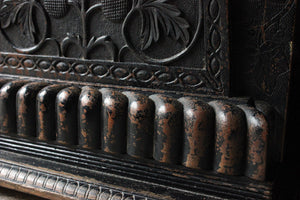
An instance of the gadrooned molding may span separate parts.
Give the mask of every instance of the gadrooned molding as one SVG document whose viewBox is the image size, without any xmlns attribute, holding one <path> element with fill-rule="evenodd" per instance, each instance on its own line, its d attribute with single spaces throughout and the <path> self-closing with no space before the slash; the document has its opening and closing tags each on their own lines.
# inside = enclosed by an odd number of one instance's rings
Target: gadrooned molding
<svg viewBox="0 0 300 200">
<path fill-rule="evenodd" d="M 30 82 L 26 80 L 11 81 L 7 80 L 1 80 L 0 99 L 0 130 L 1 134 L 16 136 L 23 138 L 31 138 L 46 142 L 55 142 L 63 146 L 71 146 L 88 150 L 100 150 L 118 156 L 127 154 L 138 159 L 150 159 L 170 165 L 181 165 L 198 170 L 212 171 L 231 176 L 246 176 L 254 180 L 265 181 L 268 174 L 271 154 L 277 147 L 272 144 L 272 128 L 267 116 L 253 104 L 235 100 L 219 100 L 207 101 L 203 99 L 188 97 L 177 98 L 161 94 L 146 95 L 135 92 L 123 92 L 111 89 L 98 89 L 94 87 L 82 87 L 59 84 L 53 84 L 46 82 Z"/>
</svg>

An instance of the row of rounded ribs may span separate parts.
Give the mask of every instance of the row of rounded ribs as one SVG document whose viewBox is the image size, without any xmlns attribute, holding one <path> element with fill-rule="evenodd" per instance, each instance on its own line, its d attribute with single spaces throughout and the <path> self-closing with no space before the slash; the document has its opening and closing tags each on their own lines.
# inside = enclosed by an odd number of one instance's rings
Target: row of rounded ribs
<svg viewBox="0 0 300 200">
<path fill-rule="evenodd" d="M 197 98 L 185 97 L 177 99 L 166 95 L 158 94 L 148 96 L 134 92 L 122 92 L 110 89 L 99 89 L 92 87 L 81 87 L 58 84 L 51 84 L 44 82 L 29 82 L 25 80 L 9 81 L 0 79 L 0 134 L 15 135 L 27 138 L 35 138 L 41 141 L 55 141 L 61 145 L 72 146 L 93 150 L 99 150 L 109 153 L 122 155 L 126 154 L 138 158 L 153 159 L 160 162 L 176 165 L 181 164 L 187 167 L 202 170 L 212 170 L 221 174 L 244 176 L 257 180 L 265 180 L 266 176 L 268 151 L 268 143 L 271 130 L 264 114 L 255 107 L 247 104 L 233 104 L 223 100 L 212 101 L 206 102 Z"/>
</svg>

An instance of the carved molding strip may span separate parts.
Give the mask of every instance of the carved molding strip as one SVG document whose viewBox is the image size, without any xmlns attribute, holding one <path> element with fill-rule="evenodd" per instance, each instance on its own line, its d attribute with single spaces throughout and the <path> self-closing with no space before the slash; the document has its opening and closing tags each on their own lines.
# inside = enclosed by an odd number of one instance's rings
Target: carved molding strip
<svg viewBox="0 0 300 200">
<path fill-rule="evenodd" d="M 59 175 L 45 172 L 16 165 L 10 164 L 4 162 L 0 162 L 0 180 L 6 182 L 16 184 L 28 188 L 32 188 L 40 190 L 42 192 L 47 192 L 56 194 L 66 198 L 71 198 L 91 200 L 142 200 L 153 199 L 148 197 L 143 197 L 140 195 L 134 194 L 124 191 L 119 190 L 100 185 L 77 180 Z"/>
<path fill-rule="evenodd" d="M 270 155 L 279 148 L 272 143 L 274 139 L 272 124 L 269 120 L 270 116 L 265 111 L 267 107 L 241 101 L 220 100 L 210 101 L 188 97 L 178 99 L 167 95 L 156 94 L 149 96 L 133 92 L 122 92 L 110 89 L 99 89 L 89 86 L 81 88 L 76 86 L 58 85 L 42 82 L 30 82 L 22 80 L 10 81 L 2 80 L 0 92 L 0 134 L 15 135 L 19 137 L 32 138 L 47 142 L 54 141 L 61 145 L 92 150 L 101 150 L 108 153 L 119 155 L 126 154 L 141 159 L 153 159 L 159 162 L 171 165 L 181 165 L 199 170 L 213 171 L 230 176 L 246 176 L 255 180 L 265 181 L 269 170 L 268 167 L 272 159 Z"/>
<path fill-rule="evenodd" d="M 219 175 L 214 173 L 207 173 L 204 171 L 197 171 L 178 166 L 159 165 L 149 160 L 144 160 L 138 163 L 138 159 L 132 159 L 127 156 L 123 157 L 78 149 L 75 150 L 69 147 L 60 146 L 36 141 L 34 142 L 27 139 L 1 135 L 0 138 L 0 161 L 2 157 L 5 162 L 19 163 L 21 159 L 24 164 L 37 170 L 44 169 L 55 170 L 54 174 L 58 174 L 58 176 L 64 176 L 68 174 L 75 179 L 79 176 L 88 178 L 81 180 L 94 182 L 96 177 L 96 180 L 110 187 L 125 188 L 120 190 L 138 191 L 136 193 L 146 194 L 155 199 L 169 199 L 165 197 L 184 199 L 235 199 L 239 200 L 245 198 L 256 200 L 259 199 L 270 199 L 273 193 L 272 191 L 273 185 L 269 182 L 256 181 L 241 177 Z M 56 172 L 58 168 L 61 172 Z M 193 184 L 193 188 L 189 187 Z"/>
<path fill-rule="evenodd" d="M 40 56 L 29 56 L 13 54 L 0 53 L 0 73 L 18 74 L 22 75 L 41 76 L 41 75 L 45 78 L 54 78 L 67 79 L 77 81 L 83 81 L 97 83 L 103 83 L 116 84 L 116 82 L 126 85 L 149 87 L 153 85 L 159 86 L 160 89 L 166 89 L 175 90 L 180 88 L 190 92 L 195 91 L 203 91 L 212 93 L 215 91 L 206 87 L 206 85 L 210 85 L 209 74 L 204 70 L 177 68 L 163 68 L 153 65 L 142 65 L 118 63 L 109 63 L 97 61 L 84 61 L 61 58 L 51 58 Z"/>
</svg>

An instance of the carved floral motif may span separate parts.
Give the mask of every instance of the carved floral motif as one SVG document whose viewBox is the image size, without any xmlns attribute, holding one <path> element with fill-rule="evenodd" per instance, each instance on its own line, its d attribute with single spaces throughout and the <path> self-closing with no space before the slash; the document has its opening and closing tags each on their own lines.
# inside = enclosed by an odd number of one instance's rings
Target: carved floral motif
<svg viewBox="0 0 300 200">
<path fill-rule="evenodd" d="M 189 28 L 189 24 L 184 18 L 180 17 L 181 12 L 176 6 L 168 4 L 166 0 L 134 0 L 134 10 L 136 9 L 140 14 L 143 20 L 142 22 L 142 26 L 140 34 L 141 42 L 141 49 L 144 50 L 148 48 L 153 42 L 157 42 L 161 35 L 160 26 L 163 33 L 166 35 L 170 36 L 173 40 L 177 40 L 181 39 L 185 46 L 187 46 L 190 40 L 190 37 L 188 29 Z"/>
<path fill-rule="evenodd" d="M 181 41 L 183 46 L 186 48 L 190 41 L 189 22 L 181 16 L 181 11 L 167 0 L 133 0 L 131 9 L 129 13 L 130 0 L 120 0 L 116 1 L 108 0 L 104 0 L 86 9 L 86 3 L 82 0 L 45 0 L 42 5 L 39 1 L 33 0 L 5 0 L 1 2 L 0 13 L 1 29 L 4 30 L 9 27 L 15 25 L 19 25 L 24 35 L 32 41 L 35 45 L 30 48 L 19 48 L 13 45 L 16 50 L 22 53 L 33 53 L 39 49 L 48 38 L 42 37 L 39 42 L 37 39 L 38 32 L 33 18 L 34 12 L 32 11 L 36 8 L 41 12 L 45 19 L 47 25 L 46 12 L 50 17 L 61 18 L 67 14 L 69 5 L 72 5 L 77 9 L 82 21 L 82 35 L 76 35 L 69 33 L 60 43 L 61 56 L 66 56 L 66 50 L 69 45 L 74 45 L 80 49 L 82 58 L 86 59 L 90 50 L 96 46 L 104 45 L 110 54 L 110 61 L 118 61 L 117 54 L 114 43 L 107 35 L 101 36 L 97 38 L 93 36 L 89 39 L 86 32 L 87 28 L 87 20 L 90 14 L 94 13 L 96 10 L 101 9 L 105 17 L 113 23 L 121 22 L 125 19 L 122 29 L 126 29 L 128 22 L 128 18 L 135 12 L 139 12 L 142 23 L 139 36 L 140 40 L 140 50 L 143 51 L 149 48 L 155 42 L 157 42 L 163 36 L 169 37 L 175 41 Z M 124 39 L 127 47 L 134 51 L 136 50 L 130 43 L 130 39 L 127 38 L 127 34 L 123 34 Z M 151 62 L 164 63 L 165 59 L 158 60 L 148 59 Z M 172 56 L 171 59 L 167 59 L 168 62 L 180 56 Z M 47 29 L 44 33 L 48 33 Z"/>
</svg>

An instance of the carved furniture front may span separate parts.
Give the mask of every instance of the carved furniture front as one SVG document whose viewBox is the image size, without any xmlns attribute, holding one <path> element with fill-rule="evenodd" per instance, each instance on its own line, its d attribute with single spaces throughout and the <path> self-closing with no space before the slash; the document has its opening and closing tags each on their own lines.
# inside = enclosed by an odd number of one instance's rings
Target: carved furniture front
<svg viewBox="0 0 300 200">
<path fill-rule="evenodd" d="M 281 199 L 285 194 L 276 189 L 281 166 L 285 156 L 289 87 L 293 85 L 290 76 L 295 57 L 294 39 L 297 0 L 247 0 L 243 1 L 207 0 L 0 0 L 0 185 L 9 188 L 51 199 L 108 199 L 113 200 L 174 199 Z"/>
</svg>

